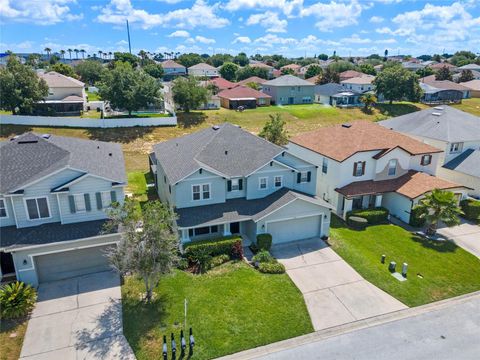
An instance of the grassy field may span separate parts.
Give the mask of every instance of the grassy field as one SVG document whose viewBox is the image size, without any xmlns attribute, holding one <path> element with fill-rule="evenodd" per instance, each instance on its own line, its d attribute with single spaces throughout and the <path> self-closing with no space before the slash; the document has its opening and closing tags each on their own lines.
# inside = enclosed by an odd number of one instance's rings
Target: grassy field
<svg viewBox="0 0 480 360">
<path fill-rule="evenodd" d="M 361 274 L 364 278 L 409 306 L 416 306 L 476 291 L 480 290 L 480 260 L 471 254 L 449 241 L 441 242 L 428 240 L 414 235 L 400 227 L 393 225 L 383 225 L 371 226 L 363 231 L 358 231 L 347 228 L 338 217 L 333 216 L 331 224 L 331 238 L 329 242 L 337 253 Z M 408 281 L 400 282 L 391 276 L 388 270 L 389 261 L 397 261 L 397 271 L 401 271 L 401 267 L 404 262 L 408 263 Z M 380 261 L 382 254 L 386 255 L 386 263 L 382 265 Z"/>
<path fill-rule="evenodd" d="M 480 116 L 480 98 L 470 98 L 472 99 L 463 100 L 462 103 L 463 104 L 455 105 L 456 109 L 457 108 L 460 110 L 471 113 L 477 116 Z"/>
<path fill-rule="evenodd" d="M 170 332 L 174 333 L 178 345 L 180 331 L 183 327 L 184 319 L 184 299 L 188 299 L 187 328 L 192 327 L 194 332 L 196 344 L 193 359 L 209 359 L 312 332 L 313 328 L 302 295 L 286 274 L 276 275 L 262 274 L 242 262 L 225 264 L 202 275 L 194 275 L 180 271 L 161 279 L 160 284 L 155 290 L 155 299 L 151 305 L 145 305 L 139 296 L 144 289 L 142 281 L 132 278 L 127 278 L 122 288 L 123 318 L 124 332 L 138 360 L 161 358 L 163 334 L 170 340 Z"/>
<path fill-rule="evenodd" d="M 100 101 L 101 99 L 98 92 L 92 92 L 86 91 L 86 93 L 88 97 L 88 101 Z"/>
<path fill-rule="evenodd" d="M 0 320 L 0 360 L 17 360 L 19 357 L 28 322 L 27 320 L 19 320 L 15 321 L 9 320 Z"/>
<path fill-rule="evenodd" d="M 274 107 L 266 107 L 236 112 L 231 110 L 223 109 L 208 111 L 196 111 L 188 114 L 178 113 L 178 126 L 172 127 L 141 127 L 110 129 L 81 129 L 2 125 L 0 131 L 0 137 L 5 138 L 28 131 L 32 131 L 97 140 L 117 142 L 122 144 L 125 156 L 127 171 L 148 171 L 147 153 L 151 152 L 152 146 L 156 143 L 187 134 L 200 129 L 227 121 L 241 126 L 251 132 L 258 133 L 272 114 L 280 113 L 287 123 L 287 128 L 290 135 L 294 135 L 321 127 L 361 119 L 375 121 L 416 111 L 427 107 L 422 104 L 404 103 L 381 104 L 369 114 L 364 113 L 361 109 L 342 109 L 329 107 L 317 104 L 311 105 L 297 105 Z M 479 99 L 467 99 L 458 108 L 480 115 L 480 104 Z"/>
</svg>

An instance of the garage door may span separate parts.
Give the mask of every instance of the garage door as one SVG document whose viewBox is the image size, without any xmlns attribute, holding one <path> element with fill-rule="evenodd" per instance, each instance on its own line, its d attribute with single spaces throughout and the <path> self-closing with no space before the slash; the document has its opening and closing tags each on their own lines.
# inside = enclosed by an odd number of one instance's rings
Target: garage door
<svg viewBox="0 0 480 360">
<path fill-rule="evenodd" d="M 321 224 L 321 216 L 310 216 L 301 218 L 267 223 L 267 232 L 272 235 L 272 242 L 276 244 L 319 236 Z"/>
<path fill-rule="evenodd" d="M 38 256 L 35 257 L 35 265 L 39 283 L 64 279 L 97 272 L 109 270 L 110 268 L 107 260 L 104 255 L 106 249 L 110 246 L 95 247 L 68 251 Z"/>
</svg>

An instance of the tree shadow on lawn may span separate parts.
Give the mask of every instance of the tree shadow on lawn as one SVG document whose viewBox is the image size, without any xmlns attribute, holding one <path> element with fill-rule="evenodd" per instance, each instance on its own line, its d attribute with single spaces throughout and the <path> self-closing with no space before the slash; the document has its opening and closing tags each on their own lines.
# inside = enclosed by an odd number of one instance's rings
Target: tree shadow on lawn
<svg viewBox="0 0 480 360">
<path fill-rule="evenodd" d="M 86 132 L 89 138 L 89 139 L 110 142 L 129 143 L 136 139 L 145 137 L 148 134 L 152 133 L 156 127 L 146 127 L 134 126 L 136 127 L 122 128 L 112 128 L 104 129 L 92 128 L 86 129 Z"/>
<path fill-rule="evenodd" d="M 179 127 L 186 129 L 197 126 L 201 124 L 205 121 L 207 117 L 205 113 L 203 112 L 193 112 L 187 113 L 183 112 L 179 112 L 178 114 L 177 112 L 177 123 Z"/>
<path fill-rule="evenodd" d="M 3 137 L 12 137 L 16 135 L 20 135 L 26 132 L 32 131 L 34 129 L 30 126 L 18 125 L 6 125 L 2 124 L 0 127 L 0 136 Z"/>
<path fill-rule="evenodd" d="M 425 248 L 426 248 L 434 250 L 438 252 L 442 252 L 444 253 L 449 252 L 453 253 L 454 252 L 458 249 L 458 247 L 453 241 L 447 240 L 433 240 L 429 239 L 416 235 L 412 234 L 411 239 L 413 241 L 420 244 Z"/>
<path fill-rule="evenodd" d="M 377 104 L 376 107 L 382 115 L 384 115 L 390 117 L 394 117 L 403 115 L 417 111 L 421 110 L 421 108 L 413 104 L 396 104 L 380 103 L 382 104 Z"/>
</svg>

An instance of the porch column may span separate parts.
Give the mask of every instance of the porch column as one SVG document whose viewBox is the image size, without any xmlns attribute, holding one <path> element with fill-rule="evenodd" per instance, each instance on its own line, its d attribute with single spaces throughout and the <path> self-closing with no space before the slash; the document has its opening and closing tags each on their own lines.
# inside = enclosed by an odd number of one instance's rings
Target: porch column
<svg viewBox="0 0 480 360">
<path fill-rule="evenodd" d="M 224 224 L 224 228 L 223 235 L 226 236 L 230 236 L 231 234 L 230 227 L 230 223 L 226 223 Z"/>
<path fill-rule="evenodd" d="M 348 212 L 352 210 L 353 201 L 354 200 L 345 198 L 344 208 L 343 213 L 343 219 L 347 219 L 346 218 L 347 211 Z"/>
<path fill-rule="evenodd" d="M 189 242 L 191 240 L 189 236 L 189 232 L 188 229 L 182 229 L 181 231 L 182 237 L 181 235 L 182 242 Z"/>
<path fill-rule="evenodd" d="M 382 194 L 378 194 L 377 196 L 376 194 L 375 203 L 375 207 L 381 207 L 382 205 L 382 198 L 383 198 Z"/>
</svg>

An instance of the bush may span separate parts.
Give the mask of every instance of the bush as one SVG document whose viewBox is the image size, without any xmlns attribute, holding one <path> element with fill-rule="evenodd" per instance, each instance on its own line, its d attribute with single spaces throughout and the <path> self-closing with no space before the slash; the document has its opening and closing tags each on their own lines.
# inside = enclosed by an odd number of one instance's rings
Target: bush
<svg viewBox="0 0 480 360">
<path fill-rule="evenodd" d="M 425 217 L 421 217 L 421 216 L 423 212 L 422 208 L 418 206 L 414 206 L 411 211 L 410 216 L 409 224 L 414 227 L 422 227 L 425 225 L 426 219 Z"/>
<path fill-rule="evenodd" d="M 8 319 L 9 318 L 17 318 L 25 316 L 32 310 L 35 304 L 37 296 L 36 291 L 30 285 L 26 285 L 24 282 L 17 282 L 4 285 L 0 287 L 0 318 Z"/>
<path fill-rule="evenodd" d="M 361 217 L 353 216 L 349 216 L 347 220 L 347 224 L 351 227 L 358 230 L 362 230 L 366 228 L 368 224 L 368 223 L 367 219 Z"/>
<path fill-rule="evenodd" d="M 219 255 L 212 258 L 210 262 L 210 267 L 212 268 L 223 264 L 229 261 L 230 259 L 229 255 L 225 254 L 221 254 L 223 255 Z"/>
<path fill-rule="evenodd" d="M 187 259 L 185 258 L 180 258 L 178 262 L 177 267 L 180 270 L 184 270 L 188 269 L 189 265 L 189 263 Z"/>
<path fill-rule="evenodd" d="M 265 250 L 269 251 L 271 247 L 272 243 L 272 238 L 271 234 L 258 234 L 256 238 L 257 240 L 257 246 L 259 250 Z"/>
<path fill-rule="evenodd" d="M 237 260 L 243 259 L 244 254 L 243 252 L 243 248 L 241 240 L 239 240 L 234 243 L 231 250 L 231 255 L 232 259 L 239 259 Z"/>
<path fill-rule="evenodd" d="M 278 262 L 263 262 L 259 264 L 258 270 L 263 273 L 274 274 L 280 274 L 285 273 L 285 269 L 284 265 Z"/>
<path fill-rule="evenodd" d="M 235 244 L 239 243 L 241 249 L 241 237 L 234 236 L 231 237 L 216 239 L 197 241 L 189 243 L 184 246 L 185 250 L 185 255 L 189 258 L 195 258 L 197 252 L 202 251 L 206 251 L 208 255 L 213 256 L 217 256 L 222 254 L 226 254 L 231 256 L 234 249 Z"/>
<path fill-rule="evenodd" d="M 253 262 L 263 263 L 266 262 L 271 262 L 275 260 L 270 253 L 266 250 L 261 250 L 252 258 Z"/>
<path fill-rule="evenodd" d="M 363 209 L 351 211 L 347 213 L 347 223 L 349 216 L 353 216 L 366 219 L 369 225 L 379 224 L 387 222 L 389 213 L 388 209 L 382 207 L 373 208 Z"/>
<path fill-rule="evenodd" d="M 476 221 L 480 220 L 480 202 L 479 200 L 469 199 L 465 199 L 467 200 L 462 200 L 460 203 L 461 208 L 464 213 L 464 217 L 467 219 Z"/>
</svg>

